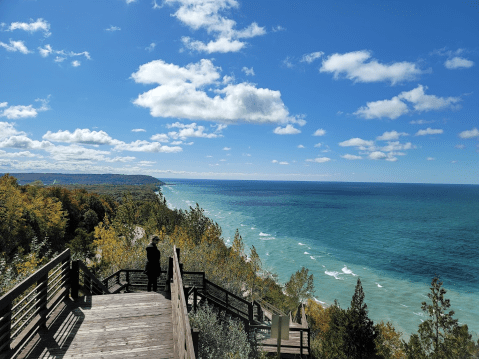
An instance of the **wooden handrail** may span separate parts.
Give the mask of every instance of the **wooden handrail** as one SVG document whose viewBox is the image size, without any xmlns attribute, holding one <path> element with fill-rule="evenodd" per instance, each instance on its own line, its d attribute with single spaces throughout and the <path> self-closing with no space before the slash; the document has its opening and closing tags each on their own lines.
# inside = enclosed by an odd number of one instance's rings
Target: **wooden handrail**
<svg viewBox="0 0 479 359">
<path fill-rule="evenodd" d="M 77 261 L 79 262 L 79 269 L 81 269 L 89 278 L 94 284 L 98 286 L 98 288 L 103 292 L 100 294 L 110 294 L 110 292 L 108 288 L 98 279 L 96 277 L 94 274 L 92 274 L 85 264 L 81 261 Z"/>
<path fill-rule="evenodd" d="M 66 297 L 68 297 L 70 286 L 70 250 L 67 249 L 20 283 L 0 298 L 0 358 L 8 357 L 24 344 L 27 339 L 40 328 L 44 326 L 48 317 L 56 306 Z"/>
<path fill-rule="evenodd" d="M 171 286 L 171 295 L 173 323 L 174 352 L 175 358 L 182 359 L 196 359 L 194 348 L 192 334 L 188 316 L 186 301 L 184 292 L 180 266 L 178 256 L 179 248 L 177 252 L 176 246 L 174 246 L 173 255 L 173 276 Z"/>
</svg>

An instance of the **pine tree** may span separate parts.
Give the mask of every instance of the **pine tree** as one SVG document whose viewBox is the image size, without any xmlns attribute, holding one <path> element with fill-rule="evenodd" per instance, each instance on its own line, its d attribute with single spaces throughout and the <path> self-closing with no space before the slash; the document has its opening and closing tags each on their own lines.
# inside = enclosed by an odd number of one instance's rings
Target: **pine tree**
<svg viewBox="0 0 479 359">
<path fill-rule="evenodd" d="M 346 354 L 348 358 L 355 358 L 360 359 L 373 357 L 376 353 L 375 340 L 377 336 L 373 322 L 368 316 L 367 306 L 364 302 L 364 292 L 359 277 L 351 303 L 351 306 L 347 311 L 345 338 L 344 342 Z"/>
</svg>

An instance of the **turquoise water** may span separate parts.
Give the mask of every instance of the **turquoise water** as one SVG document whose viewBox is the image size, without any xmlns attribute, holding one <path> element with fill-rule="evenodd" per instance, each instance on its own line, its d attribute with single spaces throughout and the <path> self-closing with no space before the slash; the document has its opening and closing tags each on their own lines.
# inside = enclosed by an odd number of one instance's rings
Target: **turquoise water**
<svg viewBox="0 0 479 359">
<path fill-rule="evenodd" d="M 426 300 L 433 274 L 440 275 L 457 318 L 476 334 L 479 330 L 479 186 L 410 184 L 249 181 L 184 180 L 168 180 L 162 191 L 170 207 L 186 209 L 198 202 L 209 217 L 221 225 L 225 242 L 230 243 L 237 227 L 247 246 L 255 245 L 265 267 L 278 274 L 280 282 L 285 283 L 295 271 L 305 265 L 314 275 L 316 300 L 330 305 L 336 298 L 344 309 L 350 305 L 357 277 L 361 278 L 370 315 L 375 322 L 382 320 L 392 322 L 406 337 L 415 332 L 422 319 L 421 302 Z"/>
</svg>

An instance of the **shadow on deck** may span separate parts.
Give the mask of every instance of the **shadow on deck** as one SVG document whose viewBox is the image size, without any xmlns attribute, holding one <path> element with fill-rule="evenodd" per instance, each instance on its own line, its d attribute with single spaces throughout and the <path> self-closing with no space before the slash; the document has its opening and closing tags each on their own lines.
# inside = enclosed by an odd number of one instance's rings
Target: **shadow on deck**
<svg viewBox="0 0 479 359">
<path fill-rule="evenodd" d="M 46 328 L 40 330 L 14 358 L 71 358 L 75 357 L 94 358 L 126 358 L 131 357 L 140 358 L 144 357 L 167 358 L 173 358 L 173 344 L 172 311 L 171 302 L 161 293 L 138 292 L 134 293 L 113 294 L 98 296 L 86 296 L 73 300 L 64 300 L 55 310 L 46 324 Z"/>
</svg>

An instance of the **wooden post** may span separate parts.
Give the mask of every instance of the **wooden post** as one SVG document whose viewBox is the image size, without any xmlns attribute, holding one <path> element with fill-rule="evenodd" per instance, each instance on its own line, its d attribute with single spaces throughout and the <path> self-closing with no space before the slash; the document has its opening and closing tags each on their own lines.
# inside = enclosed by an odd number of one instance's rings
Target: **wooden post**
<svg viewBox="0 0 479 359">
<path fill-rule="evenodd" d="M 10 351 L 11 333 L 11 312 L 12 306 L 11 301 L 4 309 L 0 311 L 0 358 L 4 354 L 8 353 Z"/>
<path fill-rule="evenodd" d="M 196 358 L 198 357 L 199 341 L 199 330 L 196 328 L 191 328 L 191 332 L 194 349 L 195 357 Z"/>
<path fill-rule="evenodd" d="M 48 286 L 48 272 L 37 281 L 36 292 L 37 300 L 38 298 L 37 306 L 41 320 L 40 327 L 45 327 L 46 323 L 47 306 Z"/>
<path fill-rule="evenodd" d="M 193 306 L 195 313 L 197 309 L 197 289 L 195 286 L 194 291 L 194 301 Z"/>
<path fill-rule="evenodd" d="M 71 289 L 71 296 L 73 299 L 77 299 L 78 297 L 79 283 L 79 265 L 78 260 L 75 260 L 71 262 L 71 264 L 70 283 Z"/>
<path fill-rule="evenodd" d="M 282 333 L 281 329 L 282 325 L 282 318 L 283 317 L 279 316 L 278 330 L 277 347 L 277 354 L 279 359 L 281 356 L 281 339 Z"/>
<path fill-rule="evenodd" d="M 176 249 L 176 253 L 178 261 L 179 264 L 180 262 L 180 248 L 177 247 Z"/>
<path fill-rule="evenodd" d="M 167 272 L 167 276 L 165 284 L 165 292 L 171 292 L 171 281 L 173 277 L 173 257 L 169 257 L 168 267 Z"/>
<path fill-rule="evenodd" d="M 126 288 L 126 292 L 129 292 L 130 280 L 130 273 L 128 269 L 126 272 L 126 281 L 127 283 Z"/>
<path fill-rule="evenodd" d="M 300 353 L 302 359 L 303 356 L 303 330 L 300 330 Z"/>
<path fill-rule="evenodd" d="M 308 335 L 307 339 L 308 345 L 308 353 L 309 357 L 313 357 L 311 355 L 311 351 L 310 336 L 310 328 L 308 328 L 307 331 L 307 335 Z"/>
</svg>

